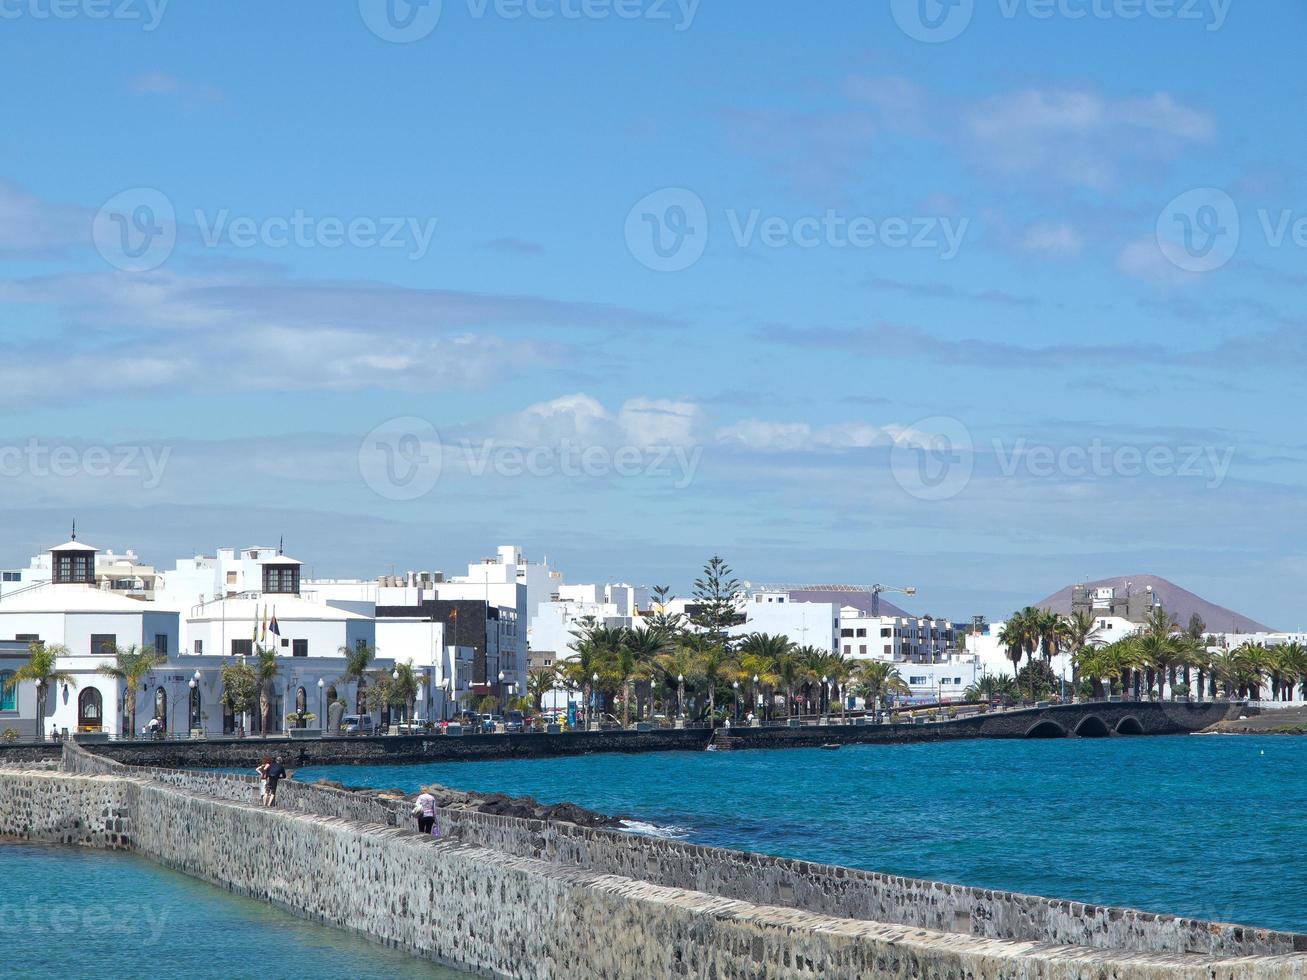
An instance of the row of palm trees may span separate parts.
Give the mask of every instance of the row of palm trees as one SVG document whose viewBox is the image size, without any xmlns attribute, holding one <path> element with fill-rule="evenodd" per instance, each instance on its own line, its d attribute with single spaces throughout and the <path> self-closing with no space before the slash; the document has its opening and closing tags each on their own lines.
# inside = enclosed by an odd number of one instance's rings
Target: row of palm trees
<svg viewBox="0 0 1307 980">
<path fill-rule="evenodd" d="M 1147 631 L 1085 653 L 1079 663 L 1081 673 L 1090 678 L 1095 696 L 1103 695 L 1105 683 L 1110 683 L 1113 689 L 1139 697 L 1185 697 L 1192 694 L 1214 698 L 1222 693 L 1231 698 L 1263 700 L 1263 688 L 1269 687 L 1272 701 L 1291 701 L 1296 688 L 1307 698 L 1307 648 L 1296 642 L 1267 647 L 1249 642 L 1230 650 L 1211 650 L 1206 643 L 1183 634 L 1164 636 Z"/>
<path fill-rule="evenodd" d="M 1109 690 L 1140 696 L 1181 697 L 1193 694 L 1215 697 L 1219 694 L 1261 701 L 1261 688 L 1269 686 L 1272 700 L 1289 701 L 1298 688 L 1307 699 L 1307 648 L 1297 642 L 1268 647 L 1247 642 L 1234 650 L 1217 650 L 1197 619 L 1183 631 L 1161 607 L 1154 608 L 1139 632 L 1101 647 L 1092 643 L 1095 624 L 1091 616 L 1079 611 L 1068 617 L 1043 609 L 1028 607 L 1016 613 L 1006 622 L 999 638 L 1016 672 L 1024 658 L 1032 668 L 1038 656 L 1046 663 L 1064 652 L 1071 656 L 1073 691 L 1080 692 L 1082 677 L 1088 682 L 1090 695 L 1101 699 Z M 1008 694 L 1012 678 L 996 678 L 974 693 L 984 698 Z M 1035 671 L 1028 668 L 1029 695 L 1034 696 Z"/>
<path fill-rule="evenodd" d="M 677 621 L 631 627 L 611 627 L 587 618 L 573 631 L 572 657 L 553 666 L 531 671 L 527 692 L 538 710 L 546 694 L 560 685 L 581 694 L 585 706 L 597 701 L 606 707 L 619 702 L 623 725 L 650 718 L 674 706 L 676 715 L 686 716 L 687 701 L 694 705 L 689 713 L 697 719 L 716 719 L 725 713 L 718 705 L 762 704 L 765 717 L 776 717 L 776 702 L 780 698 L 784 715 L 808 712 L 825 713 L 837 699 L 842 707 L 849 692 L 878 703 L 891 694 L 908 693 L 908 687 L 892 664 L 873 661 L 856 662 L 825 649 L 798 645 L 785 636 L 756 632 L 729 642 L 684 627 Z"/>
</svg>

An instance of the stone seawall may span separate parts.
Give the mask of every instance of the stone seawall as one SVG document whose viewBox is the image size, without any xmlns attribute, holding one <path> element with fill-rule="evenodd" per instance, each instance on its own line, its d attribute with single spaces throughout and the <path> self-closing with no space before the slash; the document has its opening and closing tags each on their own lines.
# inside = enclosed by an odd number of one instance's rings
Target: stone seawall
<svg viewBox="0 0 1307 980">
<path fill-rule="evenodd" d="M 1002 941 L 764 905 L 564 865 L 449 838 L 439 839 L 396 828 L 215 798 L 139 775 L 121 776 L 0 772 L 0 826 L 19 827 L 45 809 L 56 810 L 89 827 L 106 807 L 128 810 L 132 845 L 141 855 L 225 888 L 482 975 L 533 978 L 801 978 L 910 977 L 924 980 L 1001 977 L 1056 980 L 1207 977 L 1218 980 L 1254 977 L 1301 980 L 1307 976 L 1307 958 L 1299 956 L 1219 958 L 1086 949 L 1047 943 Z M 25 837 L 49 840 L 70 839 L 60 826 L 31 824 Z M 254 788 L 242 779 L 226 785 L 233 796 Z M 98 844 L 91 834 L 71 842 Z"/>
<path fill-rule="evenodd" d="M 690 888 L 727 899 L 993 939 L 1063 944 L 1109 950 L 1239 956 L 1307 952 L 1307 936 L 1261 929 L 903 877 L 606 830 L 444 808 L 438 813 L 443 832 L 464 842 L 506 854 L 532 857 L 553 865 L 636 879 L 667 887 Z M 279 803 L 286 810 L 390 827 L 412 827 L 409 802 L 293 780 L 281 784 Z M 187 770 L 132 769 L 84 750 L 70 748 L 67 766 L 86 773 L 132 773 L 191 792 L 243 803 L 255 802 L 258 792 L 256 777 Z"/>
</svg>

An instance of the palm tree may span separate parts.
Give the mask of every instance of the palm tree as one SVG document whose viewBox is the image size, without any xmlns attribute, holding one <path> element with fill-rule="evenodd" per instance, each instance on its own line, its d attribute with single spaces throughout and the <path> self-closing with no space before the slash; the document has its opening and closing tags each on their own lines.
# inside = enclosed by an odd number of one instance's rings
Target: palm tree
<svg viewBox="0 0 1307 980">
<path fill-rule="evenodd" d="M 780 684 L 786 692 L 786 716 L 789 717 L 794 712 L 795 694 L 795 688 L 802 682 L 805 675 L 804 670 L 796 649 L 790 648 L 776 660 L 775 673 Z"/>
<path fill-rule="evenodd" d="M 964 698 L 968 703 L 993 702 L 1006 697 L 1014 697 L 1019 693 L 1016 684 L 1015 679 L 1005 674 L 986 675 L 966 689 L 964 693 Z"/>
<path fill-rule="evenodd" d="M 543 698 L 554 689 L 559 680 L 559 669 L 557 665 L 533 668 L 528 674 L 526 687 L 527 695 L 531 699 L 535 712 L 543 712 Z"/>
<path fill-rule="evenodd" d="M 660 656 L 655 666 L 656 671 L 662 682 L 665 692 L 671 690 L 677 698 L 676 715 L 684 716 L 684 706 L 681 702 L 682 687 L 692 688 L 699 665 L 693 647 L 687 644 L 682 636 L 682 641 L 676 644 Z M 685 677 L 684 685 L 678 680 Z"/>
<path fill-rule="evenodd" d="M 1141 657 L 1146 679 L 1146 687 L 1151 698 L 1154 683 L 1156 679 L 1158 699 L 1162 697 L 1167 673 L 1174 661 L 1176 652 L 1172 637 L 1168 634 L 1160 634 L 1150 630 L 1136 638 L 1135 646 Z"/>
<path fill-rule="evenodd" d="M 593 616 L 586 616 L 579 621 L 578 628 L 571 633 L 573 639 L 570 645 L 574 655 L 561 666 L 561 674 L 573 689 L 582 691 L 587 727 L 592 719 L 592 678 L 598 673 L 607 651 L 602 644 L 608 639 L 607 628 L 599 626 Z"/>
<path fill-rule="evenodd" d="M 134 737 L 136 726 L 137 687 L 144 677 L 167 660 L 166 656 L 158 654 L 154 649 L 131 645 L 126 647 L 115 646 L 113 650 L 114 663 L 99 665 L 97 672 L 122 684 L 125 694 L 128 722 L 127 731 L 128 737 Z"/>
<path fill-rule="evenodd" d="M 625 633 L 624 644 L 631 654 L 634 662 L 633 677 L 650 683 L 649 694 L 648 716 L 652 717 L 654 710 L 654 692 L 653 681 L 658 672 L 658 660 L 668 649 L 671 642 L 672 634 L 664 628 L 653 626 L 630 627 Z M 637 718 L 640 713 L 637 709 Z"/>
<path fill-rule="evenodd" d="M 998 638 L 1000 643 L 1006 648 L 1006 656 L 1013 664 L 1014 676 L 1019 669 L 1021 661 L 1024 655 L 1027 631 L 1025 619 L 1021 613 L 1015 613 L 1004 624 L 1003 628 Z"/>
<path fill-rule="evenodd" d="M 44 724 L 46 699 L 52 686 L 56 684 L 66 684 L 76 688 L 76 681 L 72 674 L 58 667 L 58 657 L 68 655 L 68 649 L 61 645 L 47 645 L 39 641 L 30 641 L 28 647 L 28 661 L 16 670 L 6 683 L 6 689 L 10 689 L 25 681 L 31 681 L 37 684 L 37 737 L 43 741 L 45 736 Z"/>
<path fill-rule="evenodd" d="M 866 660 L 857 665 L 854 676 L 855 682 L 854 691 L 875 711 L 885 697 L 892 694 L 907 694 L 911 691 L 895 666 L 887 661 L 875 660 Z"/>
<path fill-rule="evenodd" d="M 810 690 L 812 686 L 818 683 L 827 664 L 828 651 L 812 645 L 805 645 L 798 648 L 795 652 L 802 674 L 801 684 Z M 816 709 L 821 711 L 823 692 L 818 695 Z M 809 697 L 805 700 L 811 706 L 813 698 Z"/>
<path fill-rule="evenodd" d="M 844 688 L 857 666 L 856 662 L 838 653 L 833 653 L 828 656 L 824 674 L 830 681 L 832 691 L 838 691 L 840 700 L 840 710 L 841 718 L 845 719 L 847 715 L 847 699 Z"/>
<path fill-rule="evenodd" d="M 1075 696 L 1079 697 L 1080 683 L 1080 673 L 1077 655 L 1089 644 L 1096 627 L 1093 617 L 1083 610 L 1077 610 L 1065 620 L 1065 640 L 1071 656 L 1072 670 L 1072 685 Z"/>
<path fill-rule="evenodd" d="M 698 674 L 705 681 L 707 697 L 707 712 L 710 725 L 715 725 L 715 708 L 717 688 L 732 671 L 734 662 L 729 649 L 720 643 L 708 641 L 701 645 L 695 658 L 698 666 Z"/>
<path fill-rule="evenodd" d="M 361 643 L 351 647 L 347 645 L 340 647 L 338 652 L 345 660 L 345 666 L 340 678 L 341 684 L 352 683 L 356 685 L 366 680 L 372 662 L 376 656 L 375 648 L 365 643 Z M 356 705 L 358 700 L 356 695 Z"/>
<path fill-rule="evenodd" d="M 278 657 L 274 649 L 258 646 L 255 652 L 256 656 L 252 668 L 254 672 L 258 695 L 260 714 L 260 734 L 267 738 L 272 704 L 272 686 L 279 669 Z"/>
<path fill-rule="evenodd" d="M 1295 641 L 1282 645 L 1278 650 L 1282 670 L 1287 678 L 1286 700 L 1293 700 L 1294 688 L 1298 686 L 1307 697 L 1307 647 Z"/>
<path fill-rule="evenodd" d="M 791 655 L 794 645 L 787 636 L 754 632 L 747 635 L 740 641 L 738 648 L 738 664 L 741 682 L 761 688 L 764 694 L 763 705 L 763 718 L 769 718 L 774 704 L 773 690 L 784 683 L 778 671 L 781 661 Z"/>
</svg>

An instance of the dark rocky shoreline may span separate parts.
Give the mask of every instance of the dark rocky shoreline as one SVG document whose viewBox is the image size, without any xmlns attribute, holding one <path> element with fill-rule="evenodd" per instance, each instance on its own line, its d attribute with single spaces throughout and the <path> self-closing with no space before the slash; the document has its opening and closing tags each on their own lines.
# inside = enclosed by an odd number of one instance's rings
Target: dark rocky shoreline
<svg viewBox="0 0 1307 980">
<path fill-rule="evenodd" d="M 583 827 L 621 829 L 628 818 L 605 815 L 570 803 L 544 804 L 528 796 L 514 797 L 501 793 L 479 793 L 467 792 L 438 785 L 429 785 L 421 788 L 434 797 L 439 808 L 551 822 L 563 822 Z M 326 785 L 349 792 L 375 796 L 382 799 L 400 799 L 412 802 L 418 795 L 397 789 L 379 790 L 372 788 L 346 786 L 336 781 L 320 780 L 310 785 Z"/>
</svg>

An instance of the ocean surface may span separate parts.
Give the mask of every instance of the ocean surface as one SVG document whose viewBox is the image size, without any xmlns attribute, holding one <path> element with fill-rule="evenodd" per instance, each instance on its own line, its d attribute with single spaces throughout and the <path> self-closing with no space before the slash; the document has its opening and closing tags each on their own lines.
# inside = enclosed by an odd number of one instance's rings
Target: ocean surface
<svg viewBox="0 0 1307 980">
<path fill-rule="evenodd" d="M 328 778 L 349 785 L 416 791 L 423 783 L 532 796 L 544 802 L 568 801 L 637 821 L 644 829 L 700 843 L 1072 900 L 1307 932 L 1307 736 L 1185 736 L 1156 738 L 965 742 L 900 746 L 846 746 L 840 749 L 601 755 L 552 759 L 406 766 L 305 768 L 294 775 L 301 780 Z"/>
<path fill-rule="evenodd" d="M 334 928 L 313 924 L 266 904 L 234 895 L 127 853 L 0 842 L 0 977 L 40 977 L 193 978 L 197 980 L 298 977 L 431 978 L 454 980 L 464 976 Z"/>
</svg>

